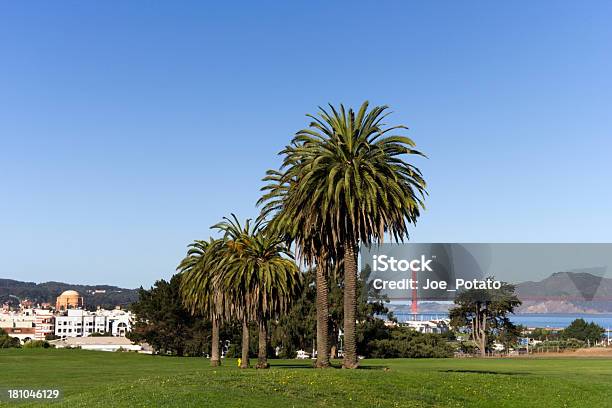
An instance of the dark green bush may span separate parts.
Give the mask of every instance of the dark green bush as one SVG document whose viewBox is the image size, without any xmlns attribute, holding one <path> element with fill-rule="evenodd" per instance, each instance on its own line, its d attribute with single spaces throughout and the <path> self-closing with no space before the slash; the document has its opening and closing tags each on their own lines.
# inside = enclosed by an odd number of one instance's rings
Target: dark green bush
<svg viewBox="0 0 612 408">
<path fill-rule="evenodd" d="M 432 334 L 420 333 L 408 328 L 395 328 L 390 331 L 390 336 L 388 339 L 374 340 L 368 344 L 371 351 L 370 356 L 374 358 L 443 358 L 452 357 L 454 353 L 454 349 L 444 336 L 437 334 Z"/>
<path fill-rule="evenodd" d="M 17 348 L 21 347 L 21 344 L 19 339 L 18 338 L 10 337 L 4 330 L 0 328 L 0 348 Z"/>
</svg>

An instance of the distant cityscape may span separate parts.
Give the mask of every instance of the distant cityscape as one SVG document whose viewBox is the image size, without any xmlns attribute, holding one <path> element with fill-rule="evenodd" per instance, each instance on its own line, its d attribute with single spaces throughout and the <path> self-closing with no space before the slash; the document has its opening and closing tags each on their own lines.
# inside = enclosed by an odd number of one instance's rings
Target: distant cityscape
<svg viewBox="0 0 612 408">
<path fill-rule="evenodd" d="M 112 309 L 97 308 L 93 310 L 86 310 L 83 296 L 75 290 L 66 290 L 57 297 L 54 305 L 47 302 L 35 304 L 30 300 L 26 299 L 20 301 L 18 307 L 12 307 L 7 303 L 3 303 L 0 315 L 0 328 L 10 336 L 18 339 L 23 343 L 33 340 L 47 340 L 58 348 L 67 347 L 77 347 L 112 351 L 119 348 L 135 348 L 125 337 L 131 330 L 134 319 L 134 315 L 129 311 L 117 306 Z M 85 338 L 100 338 L 93 341 Z M 115 338 L 109 341 L 108 337 Z M 139 351 L 141 346 L 136 346 Z"/>
</svg>

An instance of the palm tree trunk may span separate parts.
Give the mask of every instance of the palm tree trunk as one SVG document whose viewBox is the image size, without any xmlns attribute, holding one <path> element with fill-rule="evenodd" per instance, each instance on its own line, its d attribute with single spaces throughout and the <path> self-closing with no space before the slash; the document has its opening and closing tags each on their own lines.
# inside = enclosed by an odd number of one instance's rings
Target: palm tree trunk
<svg viewBox="0 0 612 408">
<path fill-rule="evenodd" d="M 243 318 L 242 349 L 241 363 L 240 368 L 249 368 L 249 331 L 248 322 L 246 318 Z"/>
<path fill-rule="evenodd" d="M 220 345 L 219 336 L 219 321 L 217 317 L 212 317 L 212 324 L 211 357 L 211 367 L 215 367 L 220 365 L 220 356 L 219 343 Z"/>
<path fill-rule="evenodd" d="M 266 323 L 263 319 L 259 321 L 258 349 L 258 362 L 256 368 L 269 368 L 269 364 L 267 362 L 267 327 Z"/>
<path fill-rule="evenodd" d="M 349 243 L 345 248 L 344 257 L 344 357 L 343 368 L 358 368 L 358 363 L 356 344 L 356 313 L 357 291 L 357 258 L 354 244 Z"/>
<path fill-rule="evenodd" d="M 481 357 L 486 357 L 486 315 L 487 314 L 483 313 L 482 321 L 481 338 Z"/>
<path fill-rule="evenodd" d="M 317 334 L 317 354 L 316 367 L 321 368 L 331 367 L 330 366 L 328 347 L 329 343 L 329 330 L 328 332 L 329 324 L 328 286 L 325 262 L 323 261 L 317 263 L 316 270 L 316 300 Z"/>
</svg>

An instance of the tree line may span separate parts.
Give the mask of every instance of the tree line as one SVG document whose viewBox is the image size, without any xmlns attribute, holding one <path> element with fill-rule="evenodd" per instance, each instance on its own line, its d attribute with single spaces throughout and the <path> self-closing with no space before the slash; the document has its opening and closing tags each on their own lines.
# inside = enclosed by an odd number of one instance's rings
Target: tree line
<svg viewBox="0 0 612 408">
<path fill-rule="evenodd" d="M 141 289 L 140 300 L 131 306 L 138 319 L 128 337 L 135 341 L 147 341 L 159 354 L 182 356 L 210 356 L 212 345 L 212 323 L 207 315 L 193 315 L 184 305 L 181 299 L 181 274 L 176 274 L 169 281 L 161 280 L 148 290 Z M 387 307 L 388 300 L 367 282 L 369 269 L 361 271 L 357 287 L 357 351 L 360 356 L 378 358 L 407 357 L 452 357 L 454 349 L 450 341 L 452 334 L 422 334 L 408 328 L 386 325 L 385 322 L 397 322 Z M 316 346 L 316 271 L 311 268 L 303 272 L 303 285 L 301 293 L 293 302 L 287 313 L 269 322 L 268 332 L 269 338 L 267 354 L 279 358 L 295 358 L 299 349 L 310 353 Z M 340 332 L 343 320 L 343 284 L 341 276 L 330 275 L 328 279 L 330 310 L 328 331 L 329 341 L 328 355 L 338 359 L 341 346 Z M 242 323 L 234 320 L 219 326 L 219 343 L 224 349 L 225 357 L 242 357 Z M 249 356 L 256 356 L 259 352 L 257 323 L 249 323 Z"/>
</svg>

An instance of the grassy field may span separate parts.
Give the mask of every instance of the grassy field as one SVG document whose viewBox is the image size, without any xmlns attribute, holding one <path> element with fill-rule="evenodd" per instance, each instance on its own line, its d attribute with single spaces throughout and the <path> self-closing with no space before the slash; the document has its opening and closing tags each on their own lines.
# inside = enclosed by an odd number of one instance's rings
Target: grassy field
<svg viewBox="0 0 612 408">
<path fill-rule="evenodd" d="M 207 359 L 162 357 L 127 353 L 111 353 L 74 350 L 10 349 L 0 351 L 0 388 L 16 387 L 25 388 L 62 388 L 64 399 L 52 406 L 81 407 L 201 407 L 209 406 L 260 407 L 352 406 L 357 407 L 612 407 L 612 359 L 586 358 L 516 359 L 364 360 L 360 370 L 344 370 L 340 369 L 318 370 L 310 368 L 311 361 L 273 360 L 270 370 L 238 370 L 235 360 L 225 361 L 222 368 L 210 369 Z M 1 406 L 25 405 L 5 402 Z M 30 406 L 42 406 L 46 404 L 30 402 Z"/>
</svg>

